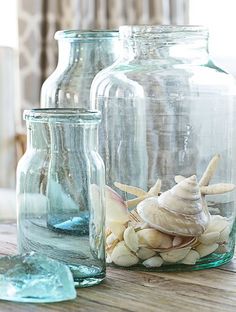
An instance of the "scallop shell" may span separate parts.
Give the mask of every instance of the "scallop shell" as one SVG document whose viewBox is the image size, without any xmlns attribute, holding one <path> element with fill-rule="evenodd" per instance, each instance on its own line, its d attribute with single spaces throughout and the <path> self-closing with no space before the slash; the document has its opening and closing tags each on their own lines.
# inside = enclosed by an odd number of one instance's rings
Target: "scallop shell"
<svg viewBox="0 0 236 312">
<path fill-rule="evenodd" d="M 154 197 L 148 198 L 143 201 L 137 206 L 137 210 L 142 219 L 152 227 L 168 234 L 184 236 L 199 236 L 204 232 L 208 225 L 210 216 L 206 204 L 205 198 L 201 197 L 200 190 L 197 181 L 196 176 L 194 175 L 182 181 L 169 190 L 163 193 L 158 197 Z"/>
</svg>

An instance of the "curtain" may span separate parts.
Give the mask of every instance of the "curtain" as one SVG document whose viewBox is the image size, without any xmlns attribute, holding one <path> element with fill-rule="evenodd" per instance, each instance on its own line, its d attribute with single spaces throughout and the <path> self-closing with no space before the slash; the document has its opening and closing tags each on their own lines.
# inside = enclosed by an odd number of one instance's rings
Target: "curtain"
<svg viewBox="0 0 236 312">
<path fill-rule="evenodd" d="M 18 58 L 17 53 L 14 48 L 8 47 L 0 47 L 0 119 L 1 117 L 0 126 L 0 166 L 1 170 L 0 175 L 0 188 L 13 188 L 15 185 L 16 155 L 15 136 L 15 109 L 18 98 L 17 78 Z"/>
<path fill-rule="evenodd" d="M 57 62 L 57 48 L 55 40 L 53 38 L 55 31 L 62 29 L 103 29 L 107 28 L 111 29 L 116 28 L 123 24 L 186 24 L 188 21 L 188 0 L 62 0 L 19 0 L 18 6 L 19 20 L 19 41 L 20 63 L 20 84 L 21 96 L 20 107 L 21 113 L 25 108 L 39 107 L 39 98 L 41 86 L 46 77 L 54 70 Z"/>
</svg>

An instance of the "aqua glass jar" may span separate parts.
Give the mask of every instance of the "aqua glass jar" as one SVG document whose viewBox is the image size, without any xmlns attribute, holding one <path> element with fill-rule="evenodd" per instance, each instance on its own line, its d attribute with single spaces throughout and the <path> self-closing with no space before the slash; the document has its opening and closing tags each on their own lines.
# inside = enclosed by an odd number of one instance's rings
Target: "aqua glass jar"
<svg viewBox="0 0 236 312">
<path fill-rule="evenodd" d="M 56 31 L 55 38 L 58 42 L 58 47 L 59 55 L 58 64 L 55 71 L 49 76 L 43 84 L 41 91 L 41 107 L 55 108 L 56 107 L 62 108 L 67 107 L 71 108 L 72 107 L 89 108 L 89 94 L 92 81 L 94 77 L 99 71 L 113 63 L 119 57 L 119 44 L 118 31 L 100 30 L 89 31 L 77 30 Z"/>
<path fill-rule="evenodd" d="M 19 162 L 17 172 L 18 247 L 20 252 L 36 251 L 66 263 L 72 271 L 76 287 L 85 287 L 101 282 L 105 276 L 105 260 L 104 227 L 105 218 L 104 203 L 104 165 L 97 151 L 97 129 L 100 118 L 100 112 L 80 109 L 36 109 L 24 112 L 27 128 L 27 150 Z M 47 132 L 48 137 L 43 140 L 43 138 Z"/>
<path fill-rule="evenodd" d="M 236 87 L 234 78 L 219 68 L 210 60 L 208 52 L 208 30 L 200 26 L 123 26 L 119 28 L 122 47 L 121 56 L 114 64 L 97 74 L 91 86 L 91 107 L 102 111 L 102 121 L 100 129 L 100 153 L 105 163 L 107 184 L 117 192 L 118 208 L 124 213 L 126 206 L 126 216 L 121 217 L 115 208 L 107 229 L 108 236 L 107 240 L 108 262 L 125 267 L 136 266 L 140 269 L 157 270 L 191 270 L 217 266 L 229 261 L 234 253 L 234 239 L 233 227 L 235 219 L 235 146 L 236 122 L 235 101 Z"/>
</svg>

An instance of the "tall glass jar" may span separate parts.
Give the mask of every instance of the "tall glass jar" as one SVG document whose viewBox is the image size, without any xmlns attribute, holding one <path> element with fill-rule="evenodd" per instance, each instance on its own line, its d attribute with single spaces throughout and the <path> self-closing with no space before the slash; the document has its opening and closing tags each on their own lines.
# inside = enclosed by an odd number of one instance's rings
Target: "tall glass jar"
<svg viewBox="0 0 236 312">
<path fill-rule="evenodd" d="M 92 81 L 95 75 L 102 69 L 112 64 L 118 57 L 119 50 L 118 31 L 109 31 L 105 30 L 93 31 L 66 30 L 56 32 L 55 39 L 58 40 L 59 58 L 57 68 L 47 79 L 44 83 L 41 90 L 41 107 L 47 107 L 51 108 L 58 107 L 71 107 L 78 108 L 76 107 L 89 108 L 89 94 Z"/>
<path fill-rule="evenodd" d="M 235 160 L 235 82 L 233 77 L 214 65 L 208 55 L 208 30 L 200 26 L 121 26 L 119 31 L 123 49 L 120 58 L 111 66 L 98 74 L 93 81 L 91 91 L 91 106 L 102 111 L 100 152 L 105 162 L 107 183 L 123 197 L 123 205 L 134 209 L 130 216 L 135 231 L 133 238 L 136 242 L 135 247 L 127 244 L 127 236 L 119 232 L 120 241 L 114 250 L 114 244 L 109 246 L 112 237 L 108 238 L 109 261 L 122 266 L 139 264 L 140 268 L 151 267 L 162 270 L 189 269 L 196 269 L 215 266 L 229 261 L 233 257 L 234 245 L 233 225 L 235 218 L 234 164 Z M 118 261 L 120 249 L 125 253 L 132 252 L 127 261 Z M 164 235 L 162 240 L 156 238 L 159 243 L 152 244 L 152 235 Z M 112 226 L 107 232 L 115 235 Z"/>
<path fill-rule="evenodd" d="M 103 280 L 105 276 L 104 221 L 105 216 L 104 205 L 104 165 L 97 151 L 97 129 L 100 118 L 100 113 L 96 111 L 88 111 L 80 109 L 37 109 L 29 111 L 25 111 L 24 116 L 27 126 L 27 150 L 19 162 L 17 170 L 17 198 L 18 220 L 18 246 L 20 252 L 36 251 L 64 262 L 70 267 L 74 277 L 75 285 L 82 287 L 89 286 L 96 284 Z M 42 137 L 47 133 L 48 137 L 43 141 Z"/>
</svg>

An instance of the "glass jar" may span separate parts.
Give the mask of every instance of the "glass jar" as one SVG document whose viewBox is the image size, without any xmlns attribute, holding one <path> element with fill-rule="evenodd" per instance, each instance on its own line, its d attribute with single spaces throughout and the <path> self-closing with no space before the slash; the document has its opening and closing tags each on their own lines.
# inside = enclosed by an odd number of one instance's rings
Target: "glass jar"
<svg viewBox="0 0 236 312">
<path fill-rule="evenodd" d="M 36 251 L 66 263 L 70 268 L 74 277 L 75 285 L 81 287 L 90 286 L 103 280 L 105 276 L 105 258 L 104 225 L 105 214 L 104 207 L 104 165 L 97 151 L 97 129 L 100 118 L 100 113 L 96 111 L 89 111 L 81 109 L 36 109 L 24 112 L 27 128 L 27 150 L 19 162 L 17 170 L 17 200 L 18 222 L 18 247 L 20 252 Z"/>
<path fill-rule="evenodd" d="M 102 111 L 102 120 L 100 132 L 100 153 L 105 163 L 107 184 L 119 193 L 119 207 L 129 207 L 128 218 L 131 223 L 127 230 L 115 210 L 113 220 L 107 230 L 109 235 L 107 241 L 108 261 L 126 267 L 137 265 L 139 269 L 170 270 L 191 270 L 217 266 L 227 262 L 232 258 L 234 251 L 234 241 L 233 226 L 235 218 L 234 164 L 235 160 L 235 82 L 233 77 L 214 65 L 208 54 L 208 30 L 200 26 L 121 26 L 119 31 L 123 49 L 120 58 L 111 66 L 97 74 L 91 86 L 91 106 Z M 121 223 L 118 232 L 114 225 L 114 221 Z M 121 262 L 120 253 L 124 256 Z"/>
<path fill-rule="evenodd" d="M 89 94 L 92 81 L 95 75 L 102 69 L 112 64 L 118 57 L 119 50 L 118 31 L 109 31 L 105 30 L 93 31 L 65 30 L 56 32 L 55 39 L 58 40 L 59 56 L 58 64 L 56 69 L 47 79 L 43 84 L 41 91 L 41 107 L 47 107 L 51 108 L 58 107 L 71 107 L 78 108 L 76 107 L 89 108 Z"/>
</svg>

